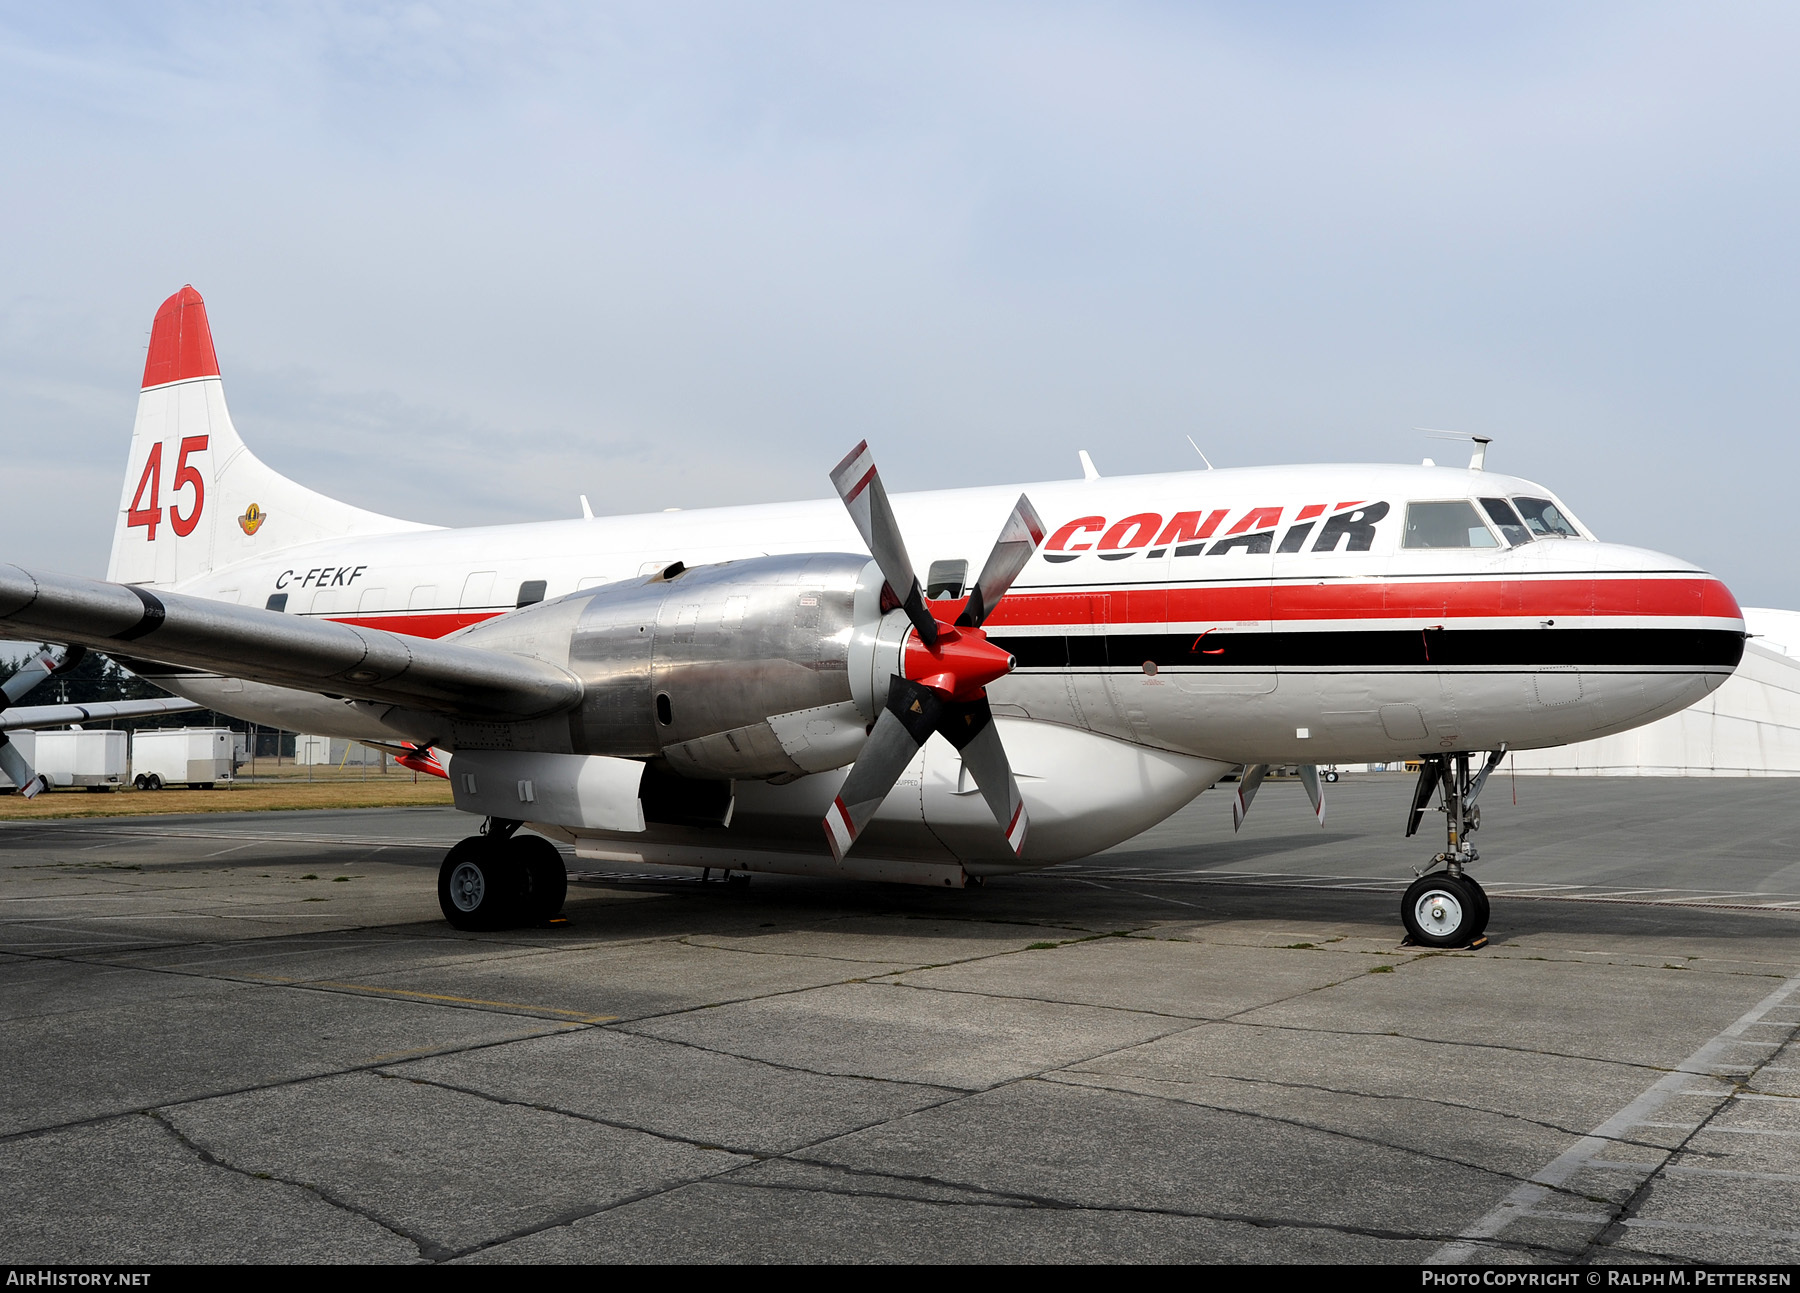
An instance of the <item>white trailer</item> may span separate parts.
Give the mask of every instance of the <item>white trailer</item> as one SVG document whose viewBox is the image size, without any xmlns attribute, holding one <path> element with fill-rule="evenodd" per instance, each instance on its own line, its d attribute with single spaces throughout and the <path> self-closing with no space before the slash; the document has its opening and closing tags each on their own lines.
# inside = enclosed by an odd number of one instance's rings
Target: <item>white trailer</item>
<svg viewBox="0 0 1800 1293">
<path fill-rule="evenodd" d="M 132 783 L 137 789 L 152 790 L 179 784 L 208 790 L 220 782 L 231 782 L 237 769 L 235 732 L 228 728 L 198 728 L 160 729 L 144 728 L 133 733 L 132 766 Z"/>
<path fill-rule="evenodd" d="M 341 767 L 346 766 L 385 766 L 387 757 L 385 752 L 350 739 L 300 734 L 296 737 L 295 764 L 306 765 Z"/>
<path fill-rule="evenodd" d="M 114 789 L 123 784 L 128 776 L 127 733 L 120 730 L 75 730 L 64 731 L 14 730 L 6 734 L 8 740 L 16 745 L 28 764 L 54 787 L 84 787 L 96 790 Z M 10 778 L 0 771 L 0 788 L 16 789 Z"/>
</svg>

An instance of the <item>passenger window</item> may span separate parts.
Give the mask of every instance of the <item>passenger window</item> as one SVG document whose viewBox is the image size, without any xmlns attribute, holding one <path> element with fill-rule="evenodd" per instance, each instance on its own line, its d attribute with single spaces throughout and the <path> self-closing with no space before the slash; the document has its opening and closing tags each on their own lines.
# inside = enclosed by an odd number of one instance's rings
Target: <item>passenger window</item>
<svg viewBox="0 0 1800 1293">
<path fill-rule="evenodd" d="M 1473 504 L 1465 500 L 1437 502 L 1415 502 L 1408 505 L 1403 543 L 1407 549 L 1462 549 L 1499 547 L 1498 541 L 1482 521 Z"/>
<path fill-rule="evenodd" d="M 548 581 L 542 580 L 528 580 L 521 583 L 518 590 L 516 602 L 516 607 L 521 608 L 544 600 Z"/>
<path fill-rule="evenodd" d="M 968 568 L 967 560 L 946 560 L 931 562 L 927 576 L 926 597 L 933 600 L 954 599 L 962 595 Z"/>
<path fill-rule="evenodd" d="M 1548 499 L 1516 496 L 1513 500 L 1522 516 L 1525 524 L 1535 536 L 1577 538 L 1581 537 L 1578 532 L 1553 502 Z"/>
<path fill-rule="evenodd" d="M 1505 499 L 1483 497 L 1480 501 L 1489 518 L 1500 530 L 1502 535 L 1510 546 L 1517 546 L 1531 541 L 1532 535 L 1520 520 L 1517 514 Z"/>
</svg>

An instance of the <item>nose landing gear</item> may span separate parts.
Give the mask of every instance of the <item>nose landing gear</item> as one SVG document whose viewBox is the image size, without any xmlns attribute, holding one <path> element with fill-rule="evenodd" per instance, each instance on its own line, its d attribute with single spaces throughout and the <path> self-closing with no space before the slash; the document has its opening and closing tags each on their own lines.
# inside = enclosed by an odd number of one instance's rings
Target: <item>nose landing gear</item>
<svg viewBox="0 0 1800 1293">
<path fill-rule="evenodd" d="M 556 916 L 566 899 L 567 875 L 560 851 L 544 837 L 516 834 L 519 822 L 492 820 L 487 834 L 465 838 L 449 851 L 439 869 L 438 895 L 442 912 L 455 928 L 467 930 L 494 930 L 513 926 L 539 924 Z"/>
<path fill-rule="evenodd" d="M 1409 814 L 1406 837 L 1414 836 L 1433 797 L 1441 792 L 1446 820 L 1447 844 L 1405 892 L 1401 915 L 1411 943 L 1446 948 L 1482 946 L 1489 917 L 1489 902 L 1483 889 L 1465 869 L 1480 856 L 1467 837 L 1480 827 L 1480 814 L 1475 802 L 1488 777 L 1504 756 L 1504 747 L 1491 751 L 1477 774 L 1471 775 L 1469 752 L 1424 757 Z"/>
</svg>

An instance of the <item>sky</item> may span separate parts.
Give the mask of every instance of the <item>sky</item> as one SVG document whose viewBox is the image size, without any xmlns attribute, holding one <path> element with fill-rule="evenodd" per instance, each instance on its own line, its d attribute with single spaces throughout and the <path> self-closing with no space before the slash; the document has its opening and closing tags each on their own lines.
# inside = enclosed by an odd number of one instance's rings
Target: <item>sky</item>
<svg viewBox="0 0 1800 1293">
<path fill-rule="evenodd" d="M 310 486 L 377 510 L 452 526 L 578 516 L 580 492 L 603 514 L 826 496 L 828 470 L 857 439 L 870 439 L 891 490 L 1074 477 L 1084 447 L 1107 475 L 1193 468 L 1192 436 L 1215 465 L 1459 458 L 1421 425 L 1492 436 L 1489 466 L 1545 482 L 1601 537 L 1671 552 L 1715 570 L 1746 604 L 1800 608 L 1793 425 L 1800 389 L 1800 6 L 1774 4 L 951 4 L 29 4 L 0 2 L 0 442 L 7 455 L 0 560 L 81 574 L 104 572 L 151 316 L 185 282 L 206 296 L 233 420 L 259 457 Z"/>
</svg>

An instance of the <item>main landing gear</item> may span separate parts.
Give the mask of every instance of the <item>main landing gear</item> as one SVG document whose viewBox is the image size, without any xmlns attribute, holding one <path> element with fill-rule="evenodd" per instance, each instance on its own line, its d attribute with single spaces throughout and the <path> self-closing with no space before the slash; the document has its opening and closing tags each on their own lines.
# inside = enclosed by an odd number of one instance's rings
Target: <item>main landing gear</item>
<svg viewBox="0 0 1800 1293">
<path fill-rule="evenodd" d="M 1471 754 L 1463 753 L 1424 756 L 1409 813 L 1406 837 L 1414 835 L 1434 795 L 1441 794 L 1448 843 L 1404 893 L 1401 915 L 1411 943 L 1431 947 L 1458 948 L 1482 945 L 1489 916 L 1489 901 L 1483 889 L 1465 869 L 1480 856 L 1467 838 L 1480 827 L 1480 814 L 1475 802 L 1486 781 L 1503 756 L 1505 747 L 1489 752 L 1479 772 L 1471 774 Z"/>
<path fill-rule="evenodd" d="M 514 926 L 539 924 L 556 916 L 566 899 L 567 875 L 561 854 L 550 841 L 540 836 L 516 834 L 520 822 L 491 818 L 484 834 L 465 838 L 450 850 L 439 869 L 438 896 L 444 916 L 456 929 L 493 930 Z"/>
</svg>

